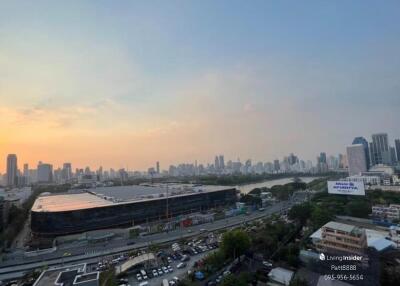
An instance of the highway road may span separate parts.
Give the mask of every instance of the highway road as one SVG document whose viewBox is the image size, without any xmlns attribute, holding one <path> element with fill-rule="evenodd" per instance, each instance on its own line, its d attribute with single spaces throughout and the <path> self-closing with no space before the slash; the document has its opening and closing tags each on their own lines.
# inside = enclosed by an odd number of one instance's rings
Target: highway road
<svg viewBox="0 0 400 286">
<path fill-rule="evenodd" d="M 287 210 L 297 202 L 303 201 L 305 196 L 298 196 L 293 200 L 280 202 L 268 207 L 263 211 L 256 211 L 248 215 L 242 215 L 215 221 L 211 223 L 203 224 L 168 232 L 155 234 L 137 238 L 134 245 L 126 245 L 127 241 L 123 239 L 109 242 L 105 244 L 96 244 L 90 248 L 86 245 L 81 245 L 77 244 L 75 248 L 67 249 L 60 249 L 53 253 L 31 258 L 26 258 L 22 257 L 19 259 L 2 262 L 0 265 L 0 280 L 16 279 L 23 276 L 26 272 L 46 266 L 53 266 L 70 265 L 78 263 L 96 263 L 103 257 L 130 251 L 135 249 L 146 248 L 152 243 L 161 244 L 179 240 L 181 239 L 199 235 L 202 229 L 206 229 L 209 231 L 213 231 L 226 228 L 234 227 L 246 222 L 269 216 L 275 213 Z M 66 251 L 71 255 L 63 257 Z"/>
</svg>

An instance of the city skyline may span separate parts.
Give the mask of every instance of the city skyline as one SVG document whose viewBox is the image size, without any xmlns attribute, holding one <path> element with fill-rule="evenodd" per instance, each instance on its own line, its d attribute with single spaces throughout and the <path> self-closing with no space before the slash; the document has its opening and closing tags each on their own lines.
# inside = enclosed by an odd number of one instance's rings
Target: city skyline
<svg viewBox="0 0 400 286">
<path fill-rule="evenodd" d="M 145 170 L 159 161 L 163 167 L 180 162 L 212 162 L 214 154 L 224 153 L 226 158 L 254 158 L 261 161 L 272 161 L 292 152 L 313 161 L 319 152 L 331 154 L 344 153 L 350 139 L 361 134 L 388 133 L 390 142 L 400 137 L 397 121 L 400 102 L 398 83 L 400 77 L 399 38 L 400 27 L 397 13 L 400 3 L 388 1 L 384 4 L 354 0 L 350 3 L 271 3 L 255 2 L 244 7 L 233 1 L 192 3 L 171 2 L 152 5 L 143 2 L 112 4 L 93 2 L 56 3 L 44 1 L 29 3 L 10 1 L 3 4 L 0 13 L 0 35 L 3 40 L 0 50 L 0 158 L 6 158 L 7 154 L 18 154 L 20 162 L 35 166 L 38 161 L 51 162 L 55 167 L 69 161 L 78 166 L 99 166 Z M 0 161 L 0 172 L 5 173 L 5 159 Z"/>
</svg>

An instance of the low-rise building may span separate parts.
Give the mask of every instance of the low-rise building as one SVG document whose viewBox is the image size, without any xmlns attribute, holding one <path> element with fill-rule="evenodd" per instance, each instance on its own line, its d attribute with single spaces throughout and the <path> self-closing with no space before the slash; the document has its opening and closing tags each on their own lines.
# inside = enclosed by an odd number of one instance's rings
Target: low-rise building
<svg viewBox="0 0 400 286">
<path fill-rule="evenodd" d="M 290 285 L 290 281 L 291 281 L 294 275 L 294 272 L 284 268 L 278 267 L 277 268 L 273 268 L 269 273 L 268 276 L 271 281 L 271 282 L 276 283 L 279 285 L 283 285 L 287 286 Z"/>
<path fill-rule="evenodd" d="M 372 219 L 376 222 L 382 222 L 391 223 L 395 220 L 399 220 L 400 218 L 400 205 L 398 204 L 390 204 L 389 206 L 381 205 L 376 205 L 372 207 L 372 213 L 371 215 Z"/>
<path fill-rule="evenodd" d="M 76 265 L 53 268 L 43 271 L 33 285 L 34 286 L 70 285 L 71 286 L 99 286 L 99 272 L 86 273 L 86 263 Z"/>
<path fill-rule="evenodd" d="M 317 249 L 322 252 L 340 252 L 360 254 L 364 252 L 365 248 L 367 248 L 367 240 L 365 230 L 361 228 L 355 226 L 331 221 L 322 226 L 321 231 L 321 239 L 316 244 Z"/>
<path fill-rule="evenodd" d="M 381 179 L 381 177 L 379 176 L 373 176 L 359 175 L 355 175 L 353 176 L 347 177 L 346 180 L 352 182 L 361 182 L 365 184 L 366 185 L 380 185 Z"/>
</svg>

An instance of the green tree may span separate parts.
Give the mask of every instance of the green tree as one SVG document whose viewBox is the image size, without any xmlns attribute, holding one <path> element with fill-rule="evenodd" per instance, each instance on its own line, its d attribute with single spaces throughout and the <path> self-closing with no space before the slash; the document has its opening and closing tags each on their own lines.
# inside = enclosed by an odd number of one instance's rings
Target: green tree
<svg viewBox="0 0 400 286">
<path fill-rule="evenodd" d="M 237 277 L 231 274 L 227 276 L 222 280 L 221 286 L 247 286 L 247 284 L 246 280 L 237 278 Z"/>
<path fill-rule="evenodd" d="M 346 212 L 349 216 L 353 216 L 363 218 L 368 218 L 368 217 L 371 212 L 371 206 L 369 202 L 364 200 L 356 200 L 348 203 L 346 207 Z"/>
<path fill-rule="evenodd" d="M 288 214 L 289 218 L 293 220 L 295 220 L 301 223 L 301 224 L 305 224 L 305 223 L 311 216 L 312 211 L 312 207 L 310 203 L 304 203 L 302 204 L 293 206 L 290 210 Z"/>
<path fill-rule="evenodd" d="M 312 212 L 311 217 L 312 222 L 314 227 L 318 228 L 330 221 L 333 217 L 333 214 L 326 208 L 320 207 L 322 206 L 316 206 Z"/>
<path fill-rule="evenodd" d="M 294 279 L 290 282 L 289 286 L 308 286 L 308 284 L 306 280 L 300 278 L 296 278 Z"/>
<path fill-rule="evenodd" d="M 235 259 L 241 255 L 245 253 L 245 252 L 250 246 L 250 239 L 247 233 L 242 230 L 238 229 L 230 231 L 227 232 L 223 235 L 221 249 L 225 256 L 231 258 Z"/>
</svg>

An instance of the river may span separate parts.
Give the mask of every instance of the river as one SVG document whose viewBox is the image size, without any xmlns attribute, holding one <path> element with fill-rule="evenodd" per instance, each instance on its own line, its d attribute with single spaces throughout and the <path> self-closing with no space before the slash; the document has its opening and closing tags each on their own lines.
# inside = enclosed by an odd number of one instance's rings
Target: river
<svg viewBox="0 0 400 286">
<path fill-rule="evenodd" d="M 284 178 L 282 179 L 269 180 L 257 183 L 246 184 L 237 186 L 237 189 L 241 191 L 240 192 L 245 194 L 248 193 L 255 188 L 260 188 L 265 187 L 270 188 L 275 185 L 283 185 L 288 183 L 293 182 L 293 178 Z M 307 183 L 308 183 L 314 180 L 314 179 L 318 179 L 318 177 L 300 177 L 301 181 Z"/>
</svg>

